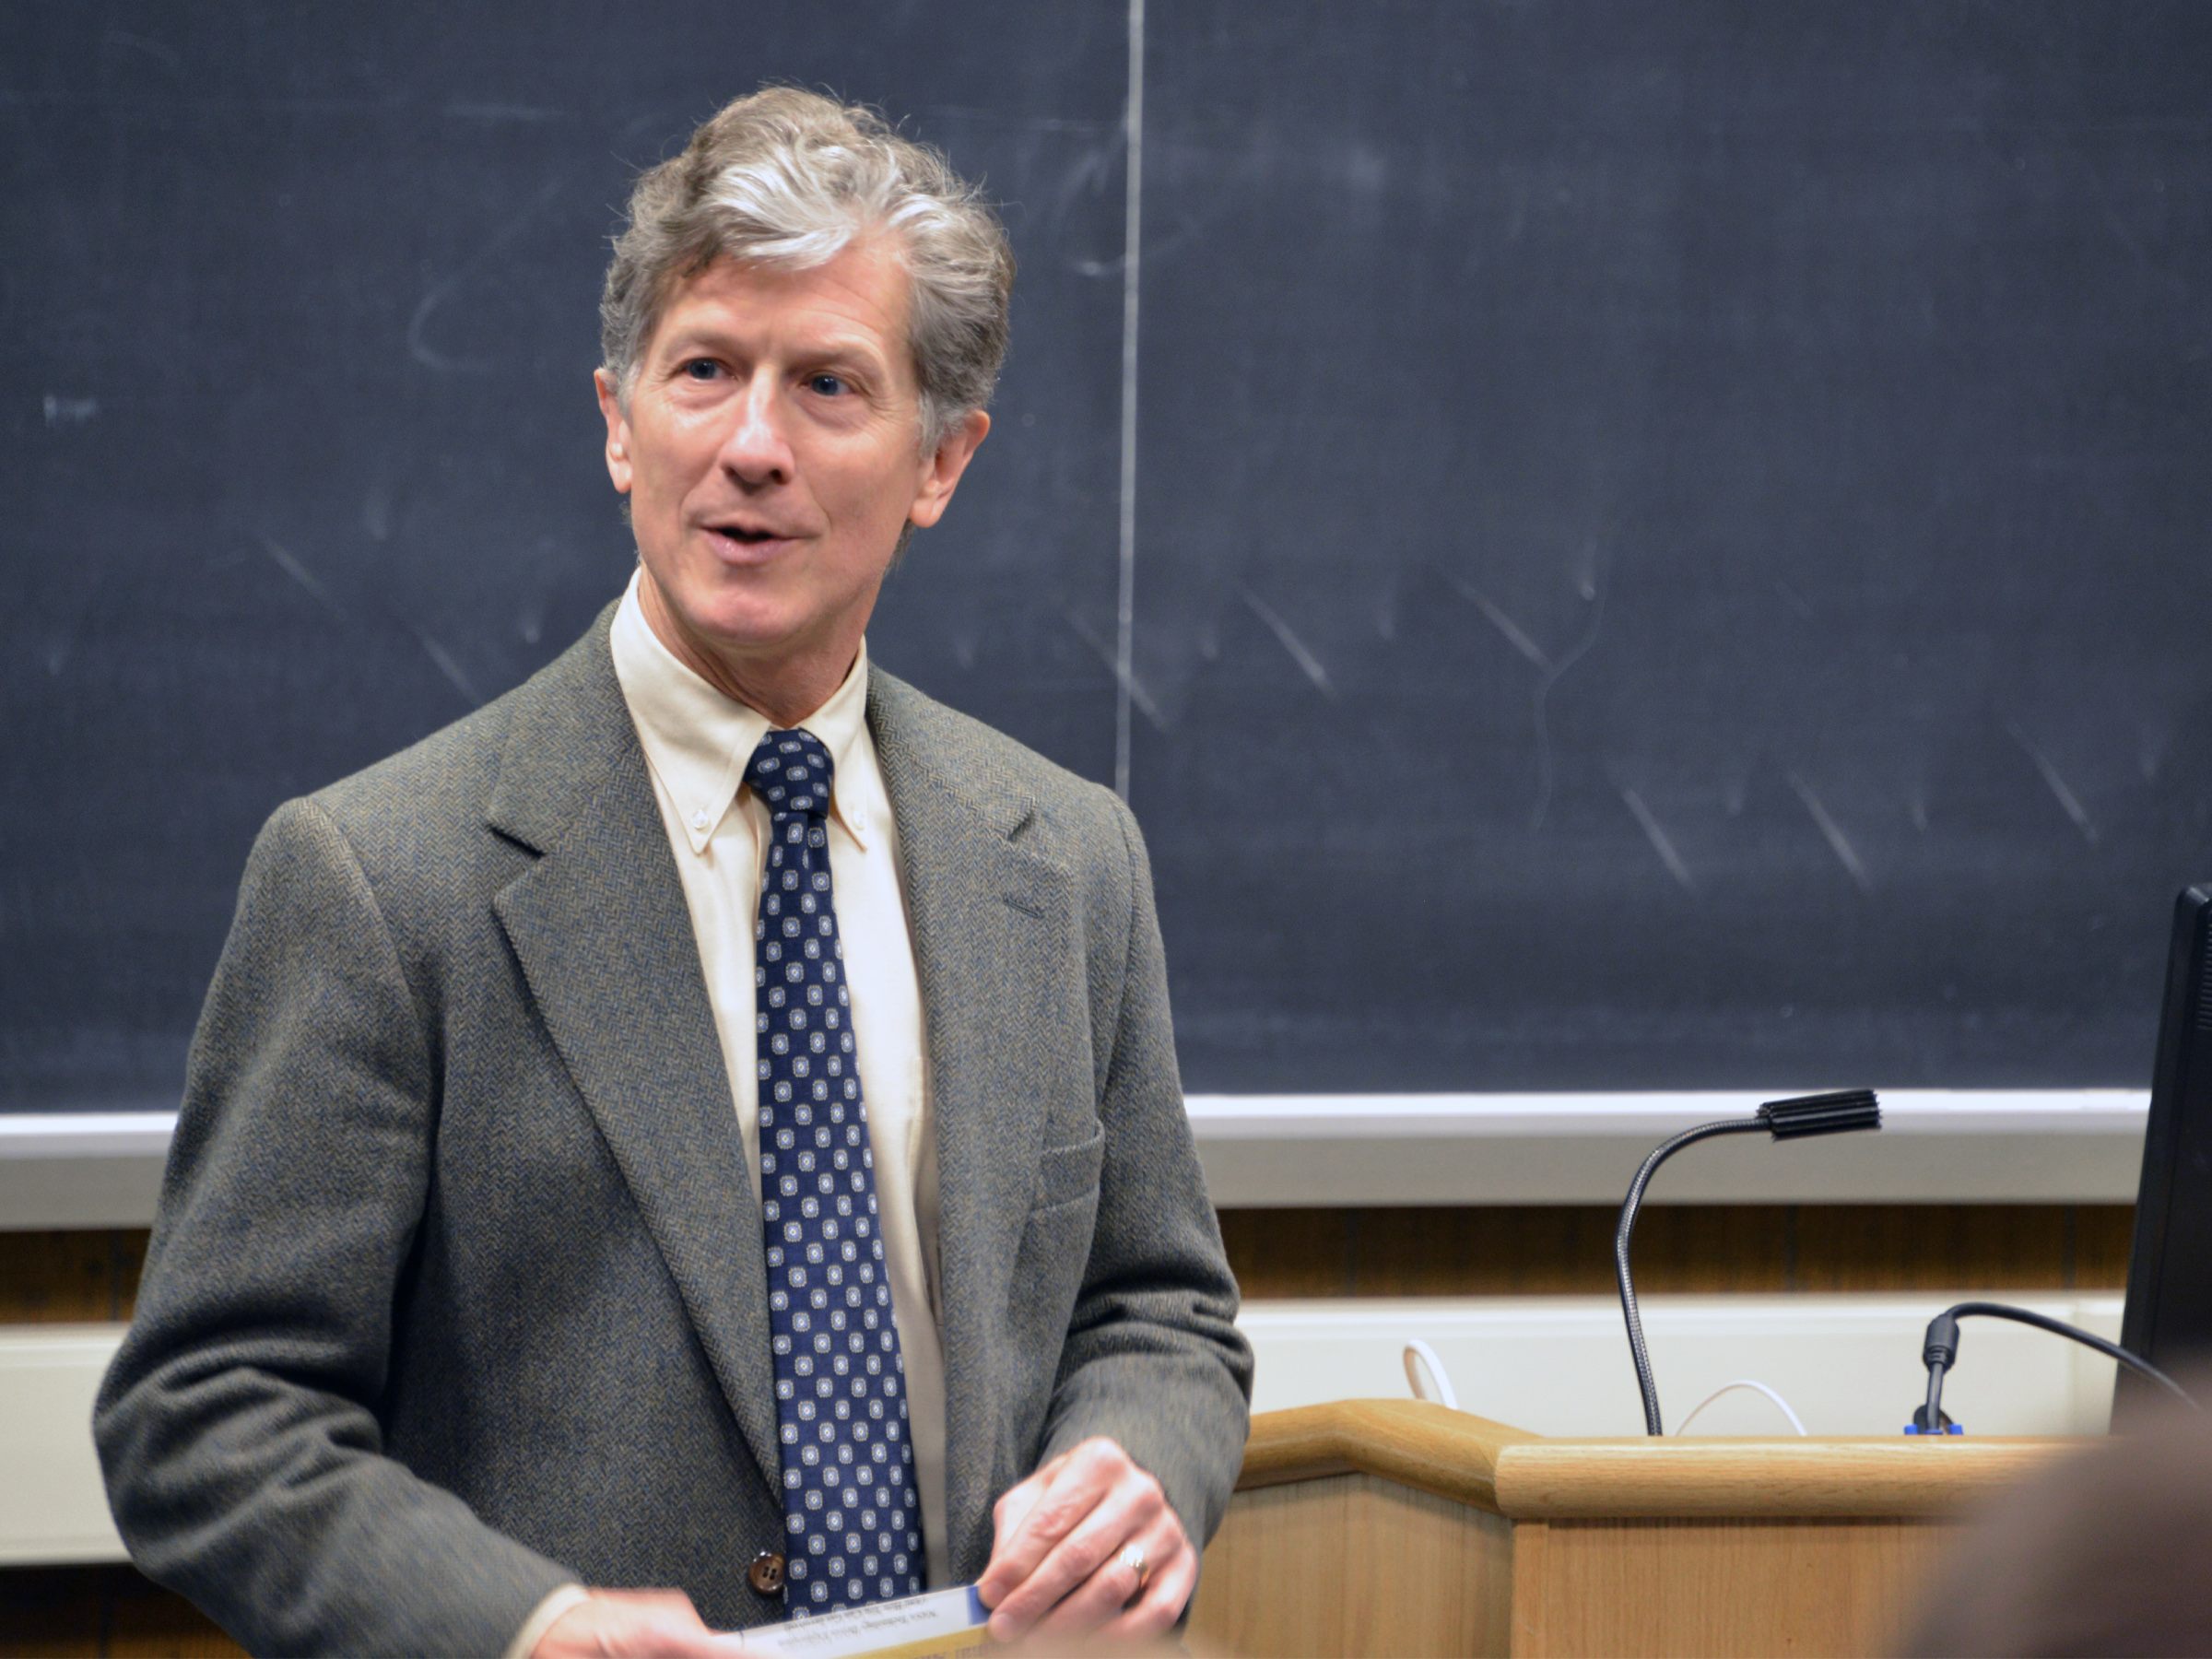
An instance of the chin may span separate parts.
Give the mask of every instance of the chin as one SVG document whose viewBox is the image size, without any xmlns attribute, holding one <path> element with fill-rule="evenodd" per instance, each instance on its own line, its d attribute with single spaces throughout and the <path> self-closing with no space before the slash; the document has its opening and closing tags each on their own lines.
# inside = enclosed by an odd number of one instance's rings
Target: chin
<svg viewBox="0 0 2212 1659">
<path fill-rule="evenodd" d="M 703 585 L 703 590 L 686 594 L 682 611 L 687 624 L 705 641 L 737 647 L 771 644 L 794 633 L 803 621 L 796 606 L 760 592 L 758 583 L 724 582 Z"/>
</svg>

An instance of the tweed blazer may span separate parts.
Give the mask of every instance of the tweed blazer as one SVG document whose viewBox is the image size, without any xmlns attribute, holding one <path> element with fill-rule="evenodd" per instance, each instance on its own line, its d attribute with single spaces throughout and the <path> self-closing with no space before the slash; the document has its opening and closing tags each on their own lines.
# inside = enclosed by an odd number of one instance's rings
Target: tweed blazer
<svg viewBox="0 0 2212 1659">
<path fill-rule="evenodd" d="M 761 1227 L 679 879 L 607 646 L 611 606 L 581 641 L 514 692 L 387 761 L 276 811 L 257 841 L 198 1031 L 135 1321 L 100 1394 L 94 1424 L 116 1521 L 136 1561 L 259 1652 L 497 1653 L 559 1583 L 681 1586 L 717 1628 L 782 1617 L 745 1574 L 784 1534 Z M 1245 1433 L 1251 1359 L 1182 1107 L 1147 864 L 1134 821 L 1114 796 L 872 669 L 867 714 L 897 823 L 935 1086 L 949 1560 L 968 1579 L 988 1559 L 994 1500 L 1045 1457 L 1090 1434 L 1110 1434 L 1159 1479 L 1195 1544 L 1210 1536 L 1235 1479 Z"/>
</svg>

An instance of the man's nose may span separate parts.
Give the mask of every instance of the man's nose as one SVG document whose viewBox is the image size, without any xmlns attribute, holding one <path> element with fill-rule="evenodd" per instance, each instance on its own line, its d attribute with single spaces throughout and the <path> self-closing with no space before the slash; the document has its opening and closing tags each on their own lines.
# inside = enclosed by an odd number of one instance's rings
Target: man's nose
<svg viewBox="0 0 2212 1659">
<path fill-rule="evenodd" d="M 746 486 L 759 487 L 789 482 L 795 473 L 794 461 L 784 426 L 788 415 L 777 379 L 762 373 L 749 380 L 735 411 L 735 418 L 719 454 L 720 464 Z"/>
</svg>

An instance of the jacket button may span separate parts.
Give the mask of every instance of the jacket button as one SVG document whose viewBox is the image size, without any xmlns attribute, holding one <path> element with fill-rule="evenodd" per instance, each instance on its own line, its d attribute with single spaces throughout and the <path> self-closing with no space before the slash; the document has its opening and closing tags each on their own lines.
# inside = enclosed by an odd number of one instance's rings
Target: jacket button
<svg viewBox="0 0 2212 1659">
<path fill-rule="evenodd" d="M 755 1557 L 748 1569 L 747 1577 L 752 1589 L 764 1596 L 779 1594 L 784 1585 L 785 1561 L 782 1555 L 770 1551 L 763 1551 Z"/>
</svg>

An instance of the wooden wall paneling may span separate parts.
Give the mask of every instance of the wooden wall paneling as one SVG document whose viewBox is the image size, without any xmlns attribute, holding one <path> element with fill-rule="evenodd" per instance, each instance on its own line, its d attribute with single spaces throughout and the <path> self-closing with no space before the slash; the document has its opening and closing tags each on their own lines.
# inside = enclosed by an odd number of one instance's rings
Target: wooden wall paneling
<svg viewBox="0 0 2212 1659">
<path fill-rule="evenodd" d="M 1794 1209 L 1785 1206 L 1660 1206 L 1643 1211 L 1638 1220 L 1632 1260 L 1639 1292 L 1654 1294 L 1776 1294 L 1792 1289 Z M 1613 1288 L 1609 1248 L 1606 1289 Z"/>
<path fill-rule="evenodd" d="M 229 1659 L 245 1652 L 194 1606 L 126 1566 L 0 1570 L 0 1659 Z"/>
<path fill-rule="evenodd" d="M 97 1569 L 0 1570 L 0 1659 L 99 1659 L 104 1645 L 103 1599 Z"/>
<path fill-rule="evenodd" d="M 1850 1290 L 1876 1291 L 1947 1288 L 2054 1289 L 2070 1288 L 2070 1212 L 2066 1206 L 1809 1206 L 1800 1217 L 1799 1288 L 1810 1291 Z"/>
<path fill-rule="evenodd" d="M 1880 1292 L 1923 1289 L 2117 1289 L 2124 1287 L 2133 1213 L 2129 1206 L 1657 1206 L 1640 1218 L 1634 1253 L 1638 1287 L 1645 1294 Z M 1225 1210 L 1220 1219 L 1231 1264 L 1248 1298 L 1608 1294 L 1614 1288 L 1611 1253 L 1617 1213 L 1606 1206 Z"/>
<path fill-rule="evenodd" d="M 127 1319 L 134 1302 L 148 1235 L 145 1229 L 82 1231 L 0 1232 L 0 1324 L 96 1323 Z"/>
<path fill-rule="evenodd" d="M 2134 1215 L 2128 1206 L 1657 1206 L 1640 1219 L 1635 1254 L 1639 1288 L 1648 1294 L 1890 1291 L 1926 1288 L 2124 1288 Z M 1231 1264 L 1248 1298 L 1606 1294 L 1613 1288 L 1611 1250 L 1616 1213 L 1605 1206 L 1235 1209 L 1219 1217 Z M 96 1231 L 0 1233 L 0 1324 L 118 1320 L 129 1317 L 148 1235 L 142 1229 Z"/>
<path fill-rule="evenodd" d="M 2125 1288 L 2134 1229 L 2135 1209 L 2129 1206 L 2075 1206 L 2068 1288 Z"/>
<path fill-rule="evenodd" d="M 1371 1296 L 1570 1294 L 1608 1277 L 1613 1219 L 1592 1206 L 1562 1206 L 1417 1207 L 1359 1211 L 1354 1230 L 1353 1294 Z"/>
<path fill-rule="evenodd" d="M 1334 1298 L 1357 1294 L 1350 1219 L 1358 1211 L 1311 1208 L 1229 1210 L 1218 1213 L 1224 1244 L 1231 1268 L 1248 1297 L 1289 1298 Z"/>
<path fill-rule="evenodd" d="M 110 1576 L 110 1634 L 104 1659 L 243 1659 L 246 1651 L 189 1602 L 127 1568 L 106 1569 Z"/>
</svg>

